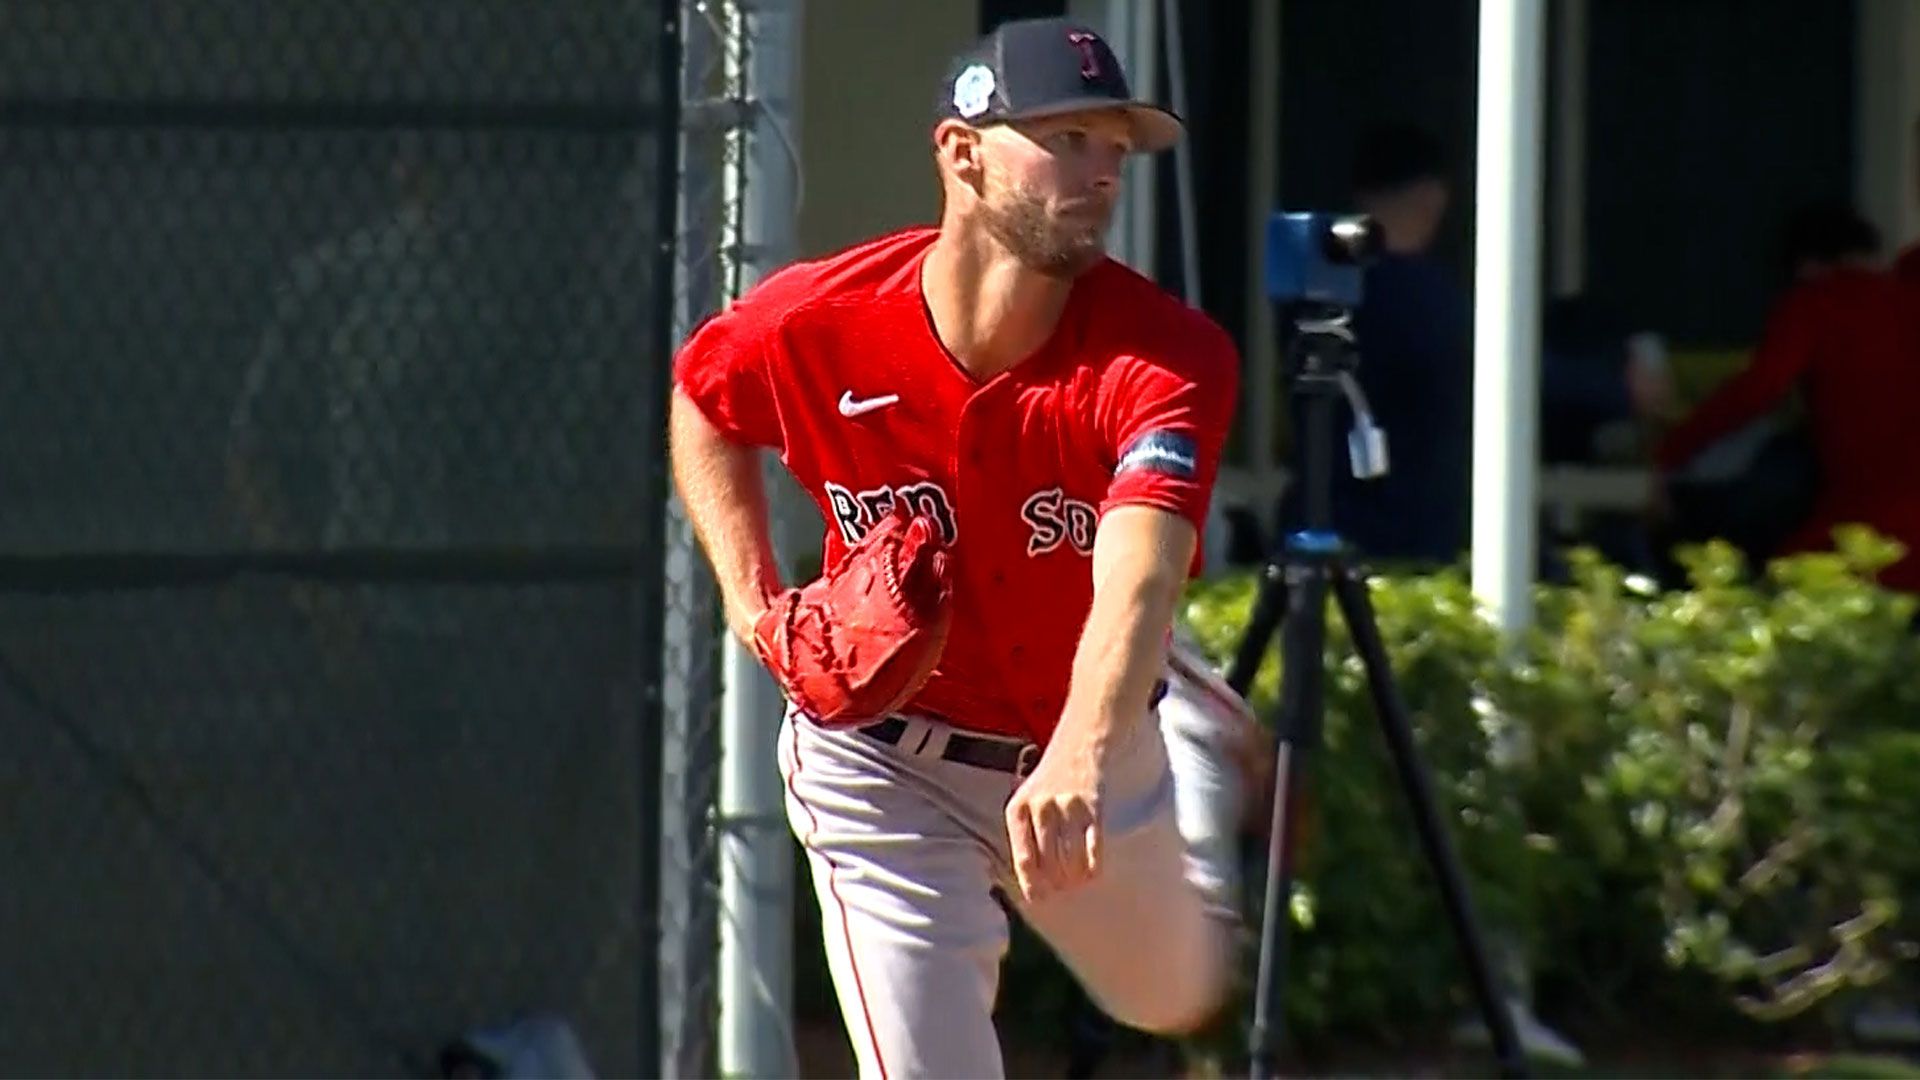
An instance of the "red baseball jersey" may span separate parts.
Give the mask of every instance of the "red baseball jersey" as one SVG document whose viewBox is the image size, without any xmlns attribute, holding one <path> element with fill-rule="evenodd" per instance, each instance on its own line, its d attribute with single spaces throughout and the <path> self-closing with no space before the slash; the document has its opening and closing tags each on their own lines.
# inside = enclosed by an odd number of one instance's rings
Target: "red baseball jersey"
<svg viewBox="0 0 1920 1080">
<path fill-rule="evenodd" d="M 1070 670 L 1092 599 L 1091 556 L 1097 524 L 1111 507 L 1139 503 L 1180 514 L 1202 529 L 1237 391 L 1238 360 L 1230 338 L 1212 321 L 1114 260 L 1106 260 L 1076 279 L 1057 327 L 1047 344 L 1014 368 L 981 382 L 960 366 L 937 338 L 919 286 L 920 267 L 937 233 L 925 228 L 896 233 L 775 274 L 692 334 L 675 360 L 675 383 L 719 430 L 736 442 L 771 448 L 812 497 L 825 518 L 824 558 L 830 566 L 897 500 L 935 518 L 953 550 L 954 619 L 942 662 L 907 711 L 936 716 L 963 728 L 1047 739 L 1065 703 Z"/>
</svg>

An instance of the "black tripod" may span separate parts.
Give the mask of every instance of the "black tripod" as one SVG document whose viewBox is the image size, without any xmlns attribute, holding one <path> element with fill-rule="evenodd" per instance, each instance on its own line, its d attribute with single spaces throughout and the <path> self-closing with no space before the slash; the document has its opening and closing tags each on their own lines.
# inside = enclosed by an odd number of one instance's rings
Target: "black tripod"
<svg viewBox="0 0 1920 1080">
<path fill-rule="evenodd" d="M 1255 1004 L 1248 1043 L 1253 1077 L 1273 1077 L 1278 1048 L 1295 843 L 1291 829 L 1304 776 L 1305 754 L 1319 744 L 1323 722 L 1323 666 L 1326 597 L 1330 586 L 1366 670 L 1371 696 L 1426 857 L 1438 880 L 1448 916 L 1504 1075 L 1524 1077 L 1526 1068 L 1510 1014 L 1496 986 L 1458 862 L 1437 813 L 1429 779 L 1417 754 L 1406 709 L 1395 684 L 1363 578 L 1347 564 L 1344 544 L 1332 525 L 1330 499 L 1333 410 L 1343 397 L 1351 403 L 1356 423 L 1350 446 L 1355 474 L 1368 479 L 1385 472 L 1385 446 L 1352 373 L 1358 360 L 1345 308 L 1303 304 L 1296 312 L 1287 371 L 1305 411 L 1297 454 L 1305 489 L 1305 528 L 1286 537 L 1281 554 L 1269 563 L 1248 625 L 1227 677 L 1229 684 L 1246 696 L 1275 631 L 1282 629 L 1283 686 L 1275 728 L 1277 739 L 1276 782 Z"/>
</svg>

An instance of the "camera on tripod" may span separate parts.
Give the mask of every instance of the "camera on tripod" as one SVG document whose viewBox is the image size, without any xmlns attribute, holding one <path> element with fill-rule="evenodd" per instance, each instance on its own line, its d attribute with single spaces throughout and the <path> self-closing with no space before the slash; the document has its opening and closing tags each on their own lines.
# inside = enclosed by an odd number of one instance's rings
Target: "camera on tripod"
<svg viewBox="0 0 1920 1080">
<path fill-rule="evenodd" d="M 1351 472 L 1358 479 L 1377 479 L 1388 471 L 1386 434 L 1374 423 L 1367 401 L 1352 373 L 1359 365 L 1358 349 L 1351 327 L 1353 312 L 1362 300 L 1364 270 L 1384 249 L 1384 231 L 1366 215 L 1338 215 L 1319 212 L 1279 212 L 1269 217 L 1265 264 L 1266 289 L 1284 329 L 1285 374 L 1294 391 L 1311 405 L 1315 397 L 1345 396 L 1355 421 L 1347 439 Z M 1302 427 L 1315 427 L 1325 416 L 1325 409 L 1310 409 Z M 1312 442 L 1325 437 L 1316 429 L 1302 432 Z M 1312 470 L 1304 470 L 1313 485 Z"/>
<path fill-rule="evenodd" d="M 1361 359 L 1351 320 L 1361 300 L 1364 268 L 1384 247 L 1380 228 L 1369 217 L 1277 212 L 1269 221 L 1265 262 L 1267 290 L 1287 335 L 1285 376 L 1297 409 L 1295 482 L 1304 491 L 1304 514 L 1261 575 L 1261 585 L 1226 679 L 1234 691 L 1247 696 L 1269 646 L 1280 636 L 1281 695 L 1273 726 L 1276 737 L 1275 782 L 1254 1006 L 1248 1033 L 1249 1064 L 1256 1080 L 1274 1076 L 1278 1062 L 1294 866 L 1293 821 L 1306 775 L 1302 762 L 1320 742 L 1325 704 L 1326 610 L 1330 592 L 1347 624 L 1392 759 L 1504 1074 L 1524 1077 L 1526 1065 L 1502 991 L 1495 978 L 1459 866 L 1413 737 L 1411 719 L 1396 684 L 1362 573 L 1350 564 L 1348 547 L 1337 530 L 1331 499 L 1333 413 L 1343 396 L 1355 419 L 1347 445 L 1354 476 L 1368 480 L 1387 472 L 1385 435 L 1375 424 L 1354 373 Z"/>
</svg>

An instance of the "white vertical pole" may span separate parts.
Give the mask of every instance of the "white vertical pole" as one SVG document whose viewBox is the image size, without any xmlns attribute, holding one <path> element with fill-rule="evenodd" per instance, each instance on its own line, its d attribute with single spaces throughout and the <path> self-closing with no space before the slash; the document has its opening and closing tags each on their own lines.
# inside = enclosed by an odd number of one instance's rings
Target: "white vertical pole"
<svg viewBox="0 0 1920 1080">
<path fill-rule="evenodd" d="M 1855 197 L 1861 213 L 1881 230 L 1886 248 L 1893 251 L 1920 238 L 1920 214 L 1914 126 L 1920 115 L 1920 4 L 1912 0 L 1860 0 L 1856 8 L 1856 130 Z"/>
<path fill-rule="evenodd" d="M 776 758 L 776 735 L 784 703 L 774 683 L 752 654 L 729 638 L 725 647 L 722 758 L 719 794 L 721 919 L 719 1072 L 728 1077 L 777 1077 L 795 1074 L 791 1034 L 792 854 L 783 814 L 782 785 Z M 740 150 L 744 155 L 744 190 L 740 192 L 740 289 L 745 290 L 794 256 L 798 174 L 796 104 L 801 0 L 754 0 L 736 5 L 731 24 L 740 28 L 728 52 L 749 110 Z M 776 548 L 783 546 L 780 477 L 767 477 Z"/>
<path fill-rule="evenodd" d="M 1553 291 L 1557 297 L 1577 296 L 1585 287 L 1586 247 L 1585 222 L 1586 198 L 1588 68 L 1587 55 L 1589 0 L 1557 0 L 1552 9 L 1557 16 L 1553 28 L 1553 130 L 1555 153 L 1551 195 L 1551 211 L 1554 228 Z"/>
<path fill-rule="evenodd" d="M 1535 548 L 1539 334 L 1542 97 L 1545 45 L 1545 5 L 1537 0 L 1482 0 L 1480 5 L 1475 273 L 1475 351 L 1473 499 L 1471 568 L 1473 588 L 1503 631 L 1516 632 L 1530 623 Z"/>
</svg>

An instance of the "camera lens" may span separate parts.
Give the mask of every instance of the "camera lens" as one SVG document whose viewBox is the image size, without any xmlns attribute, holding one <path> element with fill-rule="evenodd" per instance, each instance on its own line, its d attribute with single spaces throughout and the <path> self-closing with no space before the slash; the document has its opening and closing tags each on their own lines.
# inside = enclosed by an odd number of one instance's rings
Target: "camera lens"
<svg viewBox="0 0 1920 1080">
<path fill-rule="evenodd" d="M 1364 266 L 1375 258 L 1385 246 L 1383 232 L 1373 219 L 1365 215 L 1352 215 L 1331 218 L 1323 236 L 1324 253 L 1329 262 L 1337 265 Z"/>
</svg>

